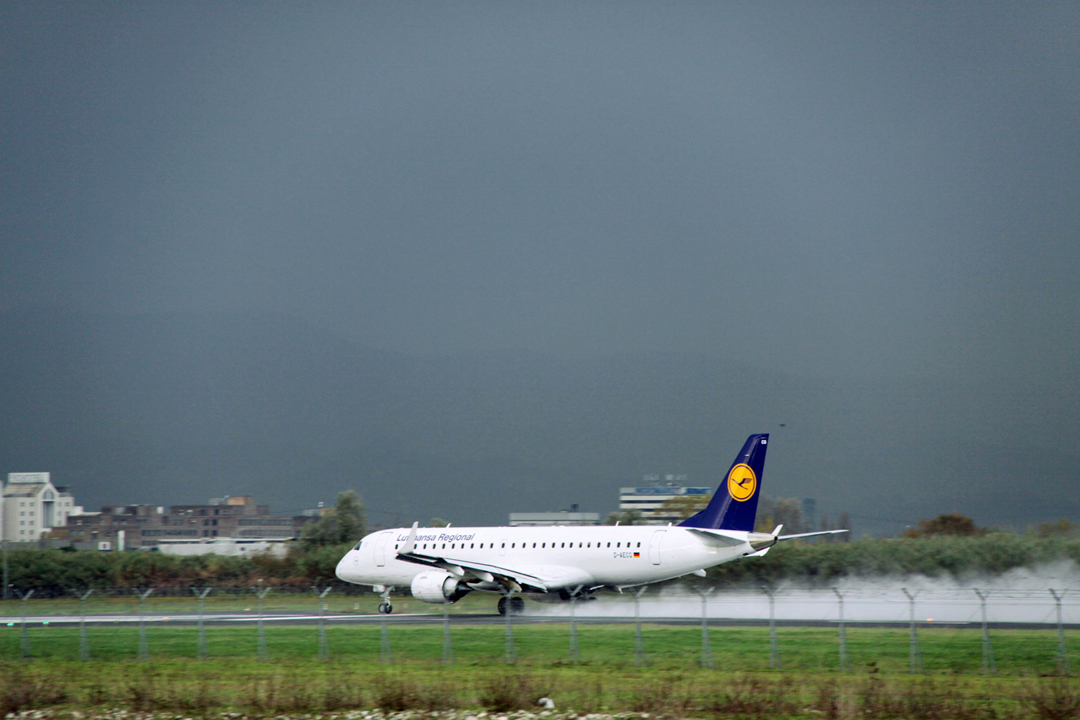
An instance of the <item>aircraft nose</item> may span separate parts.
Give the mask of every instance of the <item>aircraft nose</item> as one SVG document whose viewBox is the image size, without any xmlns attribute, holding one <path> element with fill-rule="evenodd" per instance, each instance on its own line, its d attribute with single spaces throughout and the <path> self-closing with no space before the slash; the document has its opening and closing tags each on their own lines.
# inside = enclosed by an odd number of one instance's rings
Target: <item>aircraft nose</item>
<svg viewBox="0 0 1080 720">
<path fill-rule="evenodd" d="M 346 571 L 346 561 L 348 560 L 350 553 L 347 553 L 338 563 L 335 570 L 335 574 L 340 580 L 348 582 L 349 580 Z"/>
</svg>

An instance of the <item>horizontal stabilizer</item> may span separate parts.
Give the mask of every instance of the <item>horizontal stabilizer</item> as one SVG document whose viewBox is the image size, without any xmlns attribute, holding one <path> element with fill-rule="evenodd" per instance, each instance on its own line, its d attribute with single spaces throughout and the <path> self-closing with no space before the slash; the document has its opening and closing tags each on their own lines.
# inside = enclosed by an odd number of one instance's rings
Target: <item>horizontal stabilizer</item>
<svg viewBox="0 0 1080 720">
<path fill-rule="evenodd" d="M 701 537 L 711 544 L 718 546 L 726 546 L 730 547 L 742 544 L 746 539 L 728 531 L 704 528 L 699 528 L 687 527 L 686 529 L 692 533 Z"/>
<path fill-rule="evenodd" d="M 840 529 L 836 530 L 820 531 L 806 533 L 778 536 L 778 540 L 787 540 L 800 538 L 836 534 L 850 532 L 846 529 Z"/>
</svg>

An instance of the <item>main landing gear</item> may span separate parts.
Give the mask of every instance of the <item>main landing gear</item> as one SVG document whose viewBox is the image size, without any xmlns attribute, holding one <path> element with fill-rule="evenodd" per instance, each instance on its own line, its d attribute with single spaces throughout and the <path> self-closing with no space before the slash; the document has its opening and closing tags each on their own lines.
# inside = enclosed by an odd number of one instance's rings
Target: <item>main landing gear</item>
<svg viewBox="0 0 1080 720">
<path fill-rule="evenodd" d="M 520 615 L 524 613 L 525 604 L 523 598 L 516 596 L 512 596 L 508 597 L 504 596 L 498 600 L 498 611 L 500 615 L 506 615 L 508 607 L 511 615 Z"/>
<path fill-rule="evenodd" d="M 379 613 L 384 614 L 391 614 L 393 609 L 392 606 L 389 602 L 382 602 L 378 607 Z"/>
</svg>

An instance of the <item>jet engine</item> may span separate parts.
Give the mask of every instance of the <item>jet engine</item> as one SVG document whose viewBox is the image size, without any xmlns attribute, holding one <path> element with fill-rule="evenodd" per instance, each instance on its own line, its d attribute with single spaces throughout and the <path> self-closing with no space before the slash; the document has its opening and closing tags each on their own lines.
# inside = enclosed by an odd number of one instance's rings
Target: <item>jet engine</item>
<svg viewBox="0 0 1080 720">
<path fill-rule="evenodd" d="M 472 590 L 453 575 L 442 571 L 430 571 L 419 574 L 412 579 L 411 590 L 412 595 L 423 602 L 437 604 L 447 604 L 456 602 Z"/>
</svg>

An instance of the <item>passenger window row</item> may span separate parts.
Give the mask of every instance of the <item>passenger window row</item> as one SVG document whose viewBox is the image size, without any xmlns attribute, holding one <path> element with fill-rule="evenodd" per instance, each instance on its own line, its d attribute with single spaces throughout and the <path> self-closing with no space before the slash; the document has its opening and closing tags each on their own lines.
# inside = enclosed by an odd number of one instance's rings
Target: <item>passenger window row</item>
<svg viewBox="0 0 1080 720">
<path fill-rule="evenodd" d="M 531 549 L 547 549 L 547 542 L 538 543 L 534 542 L 531 545 Z M 590 549 L 594 546 L 592 542 L 578 542 L 576 547 Z M 619 541 L 614 544 L 616 549 L 622 548 L 623 542 Z M 557 549 L 562 549 L 567 548 L 567 542 L 562 542 Z M 432 549 L 440 549 L 438 543 L 430 543 Z M 457 543 L 451 543 L 449 549 L 457 549 Z M 476 543 L 469 543 L 469 549 L 476 549 Z M 603 543 L 598 541 L 595 548 L 603 548 Z M 522 549 L 530 549 L 527 543 L 522 543 Z M 421 544 L 421 549 L 428 549 L 428 543 Z M 633 545 L 630 542 L 626 542 L 624 547 L 629 548 Z M 447 549 L 447 543 L 441 543 L 441 549 Z M 493 543 L 488 543 L 488 548 L 491 549 L 496 545 Z M 551 542 L 552 549 L 556 549 L 556 542 Z M 570 542 L 568 547 L 575 548 L 574 542 Z M 516 542 L 511 544 L 511 549 L 516 549 Z M 484 543 L 479 543 L 479 549 L 484 549 Z M 613 543 L 607 542 L 606 547 L 611 548 Z M 640 548 L 642 542 L 637 542 L 635 547 Z M 500 548 L 505 548 L 507 543 L 503 542 Z M 461 543 L 461 549 L 465 549 L 465 543 Z M 399 544 L 395 544 L 395 551 L 399 548 Z"/>
</svg>

